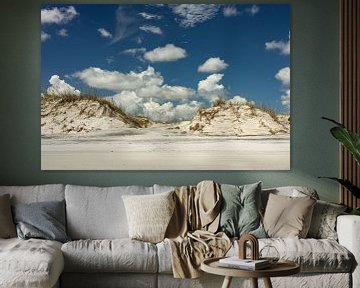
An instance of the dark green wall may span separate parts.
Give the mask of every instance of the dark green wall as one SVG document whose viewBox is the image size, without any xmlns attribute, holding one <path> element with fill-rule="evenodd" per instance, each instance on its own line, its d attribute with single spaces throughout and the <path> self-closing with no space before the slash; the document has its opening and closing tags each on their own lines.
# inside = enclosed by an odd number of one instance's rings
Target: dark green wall
<svg viewBox="0 0 360 288">
<path fill-rule="evenodd" d="M 50 171 L 40 171 L 40 22 L 40 0 L 2 0 L 0 14 L 0 124 L 0 185 L 21 185 L 47 183 L 66 183 L 103 186 L 140 184 L 149 185 L 155 183 L 177 185 L 195 183 L 203 179 L 214 179 L 222 183 L 247 183 L 262 179 L 265 187 L 284 185 L 306 185 L 314 187 L 319 191 L 322 199 L 334 201 L 338 201 L 338 186 L 330 181 L 317 179 L 318 175 L 338 176 L 338 147 L 328 131 L 331 126 L 320 118 L 324 115 L 338 119 L 339 60 L 338 33 L 338 0 L 307 0 L 277 1 L 276 3 L 290 3 L 292 11 L 291 44 L 292 53 L 291 76 L 291 119 L 292 123 L 291 142 L 291 170 L 283 172 L 271 171 L 260 172 L 244 171 L 191 171 L 191 167 L 186 171 L 92 171 Z M 46 3 L 100 3 L 96 1 L 46 1 Z M 275 3 L 274 1 L 262 1 L 262 3 Z M 112 3 L 116 1 L 100 1 L 104 3 Z M 246 3 L 255 1 L 236 1 Z"/>
</svg>

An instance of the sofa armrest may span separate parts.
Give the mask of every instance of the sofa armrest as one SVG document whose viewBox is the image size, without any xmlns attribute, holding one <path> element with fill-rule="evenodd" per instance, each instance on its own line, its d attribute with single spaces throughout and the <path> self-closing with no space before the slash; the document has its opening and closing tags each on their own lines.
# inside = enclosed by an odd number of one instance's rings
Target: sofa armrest
<svg viewBox="0 0 360 288">
<path fill-rule="evenodd" d="M 352 215 L 342 215 L 337 217 L 337 231 L 339 244 L 345 247 L 353 254 L 355 259 L 355 263 L 352 275 L 353 287 L 360 287 L 360 216 Z"/>
</svg>

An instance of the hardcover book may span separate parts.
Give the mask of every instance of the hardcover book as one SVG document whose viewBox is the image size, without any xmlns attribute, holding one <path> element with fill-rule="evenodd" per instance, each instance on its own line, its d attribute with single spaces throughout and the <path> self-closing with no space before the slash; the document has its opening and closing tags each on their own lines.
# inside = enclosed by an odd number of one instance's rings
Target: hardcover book
<svg viewBox="0 0 360 288">
<path fill-rule="evenodd" d="M 265 259 L 254 260 L 250 259 L 241 259 L 237 256 L 232 256 L 234 257 L 224 258 L 219 260 L 219 265 L 223 267 L 235 268 L 239 269 L 256 270 L 268 268 L 271 264 L 269 260 Z"/>
</svg>

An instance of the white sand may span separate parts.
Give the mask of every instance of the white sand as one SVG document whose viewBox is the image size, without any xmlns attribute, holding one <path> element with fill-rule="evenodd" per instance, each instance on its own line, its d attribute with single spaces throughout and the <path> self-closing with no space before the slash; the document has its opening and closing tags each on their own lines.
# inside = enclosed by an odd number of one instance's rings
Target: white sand
<svg viewBox="0 0 360 288">
<path fill-rule="evenodd" d="M 41 141 L 41 170 L 48 170 L 290 170 L 290 139 L 289 134 L 265 137 L 226 137 L 186 135 L 181 134 L 181 130 L 164 130 L 162 126 L 143 129 L 136 129 L 132 128 L 90 133 L 85 135 L 43 137 Z"/>
</svg>

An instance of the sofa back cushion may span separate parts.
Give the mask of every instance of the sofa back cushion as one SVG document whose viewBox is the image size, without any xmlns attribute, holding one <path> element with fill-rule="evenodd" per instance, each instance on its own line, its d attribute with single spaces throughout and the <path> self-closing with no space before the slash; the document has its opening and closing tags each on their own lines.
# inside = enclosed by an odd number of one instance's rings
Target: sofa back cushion
<svg viewBox="0 0 360 288">
<path fill-rule="evenodd" d="M 70 185 L 66 185 L 65 192 L 67 223 L 67 230 L 68 234 L 71 239 L 105 239 L 128 238 L 128 227 L 125 209 L 122 198 L 123 195 L 144 195 L 153 194 L 153 187 L 133 186 L 101 187 Z"/>
<path fill-rule="evenodd" d="M 26 203 L 38 202 L 49 201 L 60 201 L 64 200 L 64 196 L 65 186 L 62 184 L 47 184 L 45 185 L 23 186 L 0 186 L 0 195 L 9 194 L 10 198 L 11 204 Z"/>
</svg>

